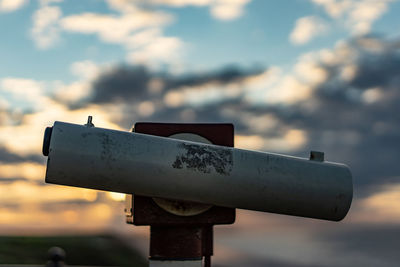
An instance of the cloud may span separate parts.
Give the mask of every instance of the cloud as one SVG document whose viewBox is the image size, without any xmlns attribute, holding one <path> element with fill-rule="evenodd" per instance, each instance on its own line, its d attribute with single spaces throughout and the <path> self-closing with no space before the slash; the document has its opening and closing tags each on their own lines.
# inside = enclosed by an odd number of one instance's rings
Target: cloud
<svg viewBox="0 0 400 267">
<path fill-rule="evenodd" d="M 384 223 L 385 221 L 398 222 L 400 223 L 400 208 L 398 204 L 400 201 L 400 183 L 395 183 L 393 184 L 387 184 L 382 186 L 378 192 L 378 190 L 370 196 L 366 198 L 362 201 L 360 209 L 364 215 L 371 212 L 376 215 L 368 220 L 370 221 Z M 397 179 L 400 177 L 396 177 Z"/>
<path fill-rule="evenodd" d="M 0 3 L 0 13 L 4 13 L 13 12 L 21 8 L 26 5 L 29 1 L 27 0 L 1 0 Z"/>
<path fill-rule="evenodd" d="M 10 77 L 5 77 L 1 79 L 0 84 L 3 93 L 9 93 L 15 95 L 19 97 L 24 96 L 26 96 L 28 99 L 33 100 L 39 96 L 40 96 L 42 92 L 42 88 L 41 83 L 31 79 L 18 78 Z"/>
<path fill-rule="evenodd" d="M 260 135 L 235 135 L 235 147 L 241 148 L 243 149 L 271 151 L 289 152 L 297 150 L 303 148 L 307 141 L 306 133 L 304 131 L 296 129 L 290 129 L 282 136 L 272 137 L 267 139 Z M 250 129 L 253 125 L 249 125 Z"/>
<path fill-rule="evenodd" d="M 335 160 L 347 162 L 354 169 L 354 179 L 356 186 L 383 183 L 387 181 L 395 181 L 400 170 L 390 159 L 398 158 L 400 129 L 395 121 L 396 114 L 400 112 L 397 102 L 400 97 L 400 93 L 398 89 L 400 78 L 398 71 L 400 60 L 398 52 L 398 40 L 388 40 L 377 37 L 369 37 L 357 38 L 345 43 L 341 42 L 331 51 L 324 50 L 314 54 L 314 65 L 323 70 L 325 78 L 313 87 L 312 94 L 309 98 L 292 106 L 286 112 L 274 114 L 280 120 L 306 131 L 310 141 L 307 145 L 328 152 Z M 344 75 L 350 67 L 352 73 Z M 371 157 L 367 155 L 381 155 L 378 157 Z M 363 189 L 358 192 L 367 192 Z"/>
<path fill-rule="evenodd" d="M 144 4 L 142 3 L 150 4 L 156 6 L 166 6 L 170 7 L 179 8 L 190 6 L 201 7 L 208 6 L 210 10 L 210 14 L 216 19 L 224 21 L 229 21 L 240 18 L 244 13 L 244 8 L 252 0 L 151 0 L 149 1 L 137 0 L 133 2 L 135 2 L 138 4 Z M 109 3 L 111 3 L 115 6 L 120 8 L 127 7 L 130 3 L 126 1 L 114 0 L 110 0 Z"/>
<path fill-rule="evenodd" d="M 353 0 L 310 0 L 315 4 L 324 8 L 325 12 L 331 17 L 339 22 L 344 24 L 354 35 L 361 35 L 369 33 L 371 30 L 372 24 L 382 16 L 387 10 L 389 4 L 394 0 L 363 0 L 359 1 Z"/>
<path fill-rule="evenodd" d="M 49 4 L 60 2 L 58 1 L 42 1 L 40 8 L 33 14 L 33 26 L 31 32 L 32 37 L 39 49 L 47 49 L 53 46 L 60 38 L 61 32 L 76 33 L 90 35 L 95 35 L 103 42 L 121 45 L 127 52 L 126 61 L 133 64 L 145 64 L 157 70 L 162 66 L 169 65 L 178 68 L 185 53 L 186 43 L 177 37 L 164 35 L 163 28 L 171 24 L 175 17 L 170 13 L 153 8 L 163 6 L 181 7 L 189 5 L 200 6 L 209 5 L 213 16 L 221 20 L 232 20 L 241 16 L 245 5 L 251 1 L 245 0 L 191 1 L 152 1 L 148 2 L 140 1 L 108 0 L 106 2 L 111 10 L 115 10 L 117 14 L 87 12 L 63 16 L 60 7 Z"/>
<path fill-rule="evenodd" d="M 30 112 L 24 113 L 21 122 L 17 124 L 13 124 L 13 123 L 0 126 L 0 145 L 6 149 L 11 153 L 24 156 L 28 155 L 41 153 L 43 138 L 43 133 L 45 128 L 52 125 L 57 120 L 62 120 L 85 124 L 88 115 L 92 115 L 96 118 L 94 123 L 99 126 L 107 127 L 117 129 L 122 129 L 117 125 L 111 122 L 110 116 L 102 107 L 95 105 L 87 105 L 83 108 L 70 110 L 64 103 L 51 98 L 49 95 L 43 95 L 43 104 L 40 108 Z"/>
<path fill-rule="evenodd" d="M 135 99 L 135 98 L 144 99 L 147 93 L 147 86 L 151 79 L 149 71 L 145 67 L 142 66 L 138 67 L 122 67 L 104 72 L 98 79 L 94 81 L 93 86 L 94 89 L 91 102 L 96 103 L 102 103 L 125 99 L 127 101 Z"/>
<path fill-rule="evenodd" d="M 123 210 L 122 204 L 112 201 L 111 195 L 93 190 L 79 188 L 55 186 L 35 182 L 21 178 L 4 178 L 0 176 L 0 211 L 2 215 L 0 218 L 1 230 L 8 232 L 11 230 L 18 232 L 28 229 L 36 231 L 41 229 L 47 231 L 51 229 L 56 229 L 60 230 L 71 229 L 75 230 L 80 229 L 92 230 L 98 228 L 103 228 L 112 227 L 116 223 L 120 225 L 124 224 L 123 213 L 119 211 Z M 92 223 L 98 219 L 99 223 Z M 116 222 L 112 221 L 117 218 Z"/>
<path fill-rule="evenodd" d="M 195 6 L 205 6 L 209 5 L 214 1 L 210 0 L 152 0 L 148 1 L 150 2 L 157 5 L 163 5 L 176 7 Z"/>
<path fill-rule="evenodd" d="M 315 87 L 322 83 L 326 82 L 329 77 L 328 72 L 320 63 L 316 61 L 312 54 L 306 53 L 299 57 L 297 61 L 294 66 L 294 71 L 298 78 L 300 80 L 311 87 Z M 351 74 L 349 69 L 346 67 L 346 75 L 348 76 Z"/>
<path fill-rule="evenodd" d="M 55 88 L 52 95 L 55 100 L 66 105 L 75 106 L 84 101 L 89 97 L 92 91 L 92 88 L 89 82 L 85 81 L 77 81 L 70 83 L 66 84 L 62 82 L 55 82 Z"/>
<path fill-rule="evenodd" d="M 0 162 L 2 162 L 2 164 L 0 167 L 3 171 L 4 166 L 6 166 L 5 163 L 23 163 L 27 162 L 42 163 L 44 162 L 44 158 L 39 155 L 34 154 L 22 155 L 21 155 L 14 153 L 3 147 L 0 147 Z M 19 168 L 14 169 L 19 172 L 21 169 Z M 1 172 L 4 173 L 6 172 Z M 17 176 L 19 175 L 14 175 Z"/>
<path fill-rule="evenodd" d="M 60 3 L 64 1 L 62 0 L 39 0 L 39 2 L 41 6 L 50 5 L 52 3 Z"/>
<path fill-rule="evenodd" d="M 64 187 L 48 185 L 43 185 L 33 184 L 29 182 L 25 181 L 21 181 L 6 185 L 0 186 L 0 201 L 2 204 L 13 203 L 24 203 L 39 204 L 45 202 L 58 201 L 62 201 L 81 200 L 91 202 L 95 201 L 97 197 L 97 192 L 93 190 L 85 189 L 78 189 L 70 187 Z"/>
<path fill-rule="evenodd" d="M 60 27 L 59 29 L 58 22 L 62 15 L 62 12 L 60 8 L 56 6 L 51 6 L 43 5 L 34 13 L 32 18 L 33 22 L 33 26 L 31 30 L 31 35 L 37 47 L 41 49 L 46 49 L 54 45 L 59 39 Z"/>
<path fill-rule="evenodd" d="M 127 41 L 134 31 L 145 28 L 163 26 L 171 22 L 172 17 L 171 16 L 161 12 L 153 12 L 141 10 L 135 10 L 120 16 L 91 13 L 86 13 L 67 16 L 62 19 L 60 23 L 63 29 L 70 32 L 76 32 L 86 34 L 97 34 L 101 40 L 106 42 L 123 44 L 127 42 Z"/>
<path fill-rule="evenodd" d="M 100 69 L 105 70 L 110 67 L 107 64 L 100 66 L 91 61 L 87 60 L 73 62 L 70 67 L 70 72 L 79 79 L 78 80 L 70 83 L 65 83 L 60 81 L 56 81 L 52 83 L 53 88 L 51 94 L 54 99 L 64 104 L 72 106 L 77 106 L 81 103 L 87 100 L 87 99 L 92 93 L 92 89 L 91 82 L 97 78 L 100 73 Z"/>
<path fill-rule="evenodd" d="M 60 20 L 60 25 L 63 30 L 69 32 L 85 34 L 94 34 L 98 36 L 101 41 L 109 43 L 120 44 L 127 50 L 127 61 L 137 64 L 146 64 L 156 67 L 160 64 L 178 62 L 180 59 L 184 48 L 184 44 L 178 37 L 170 37 L 164 36 L 161 29 L 170 24 L 173 20 L 173 16 L 167 13 L 160 11 L 154 11 L 142 9 L 136 6 L 133 2 L 119 1 L 108 1 L 110 8 L 117 10 L 121 14 L 115 15 L 92 13 L 85 13 L 67 16 Z"/>
<path fill-rule="evenodd" d="M 259 72 L 259 70 L 242 70 L 234 66 L 224 68 L 215 72 L 199 74 L 186 74 L 182 76 L 176 76 L 165 74 L 161 74 L 153 72 L 144 66 L 121 66 L 105 72 L 93 83 L 94 92 L 91 102 L 96 103 L 100 103 L 116 101 L 131 101 L 135 99 L 147 100 L 153 96 L 161 99 L 174 90 L 178 90 L 180 95 L 185 90 L 190 91 L 192 90 L 196 92 L 205 90 L 214 84 L 217 88 L 233 82 L 237 82 Z"/>
<path fill-rule="evenodd" d="M 290 41 L 295 44 L 299 45 L 307 43 L 311 40 L 316 36 L 320 34 L 325 32 L 327 30 L 327 26 L 326 24 L 322 19 L 315 16 L 309 16 L 307 17 L 303 17 L 298 19 L 296 22 L 295 26 L 290 35 Z"/>
<path fill-rule="evenodd" d="M 292 75 L 285 75 L 276 83 L 271 85 L 269 88 L 265 90 L 264 99 L 264 103 L 277 104 L 292 104 L 304 99 L 306 99 L 311 96 L 311 92 L 312 88 L 308 85 L 299 80 L 298 78 Z"/>
<path fill-rule="evenodd" d="M 323 7 L 327 14 L 329 14 L 331 17 L 338 18 L 350 8 L 351 8 L 352 4 L 353 1 L 349 0 L 310 0 L 314 3 Z"/>
<path fill-rule="evenodd" d="M 361 1 L 355 2 L 353 8 L 349 14 L 349 22 L 352 26 L 351 25 L 352 29 L 355 34 L 365 34 L 370 32 L 372 24 L 385 13 L 391 0 L 381 1 Z"/>
<path fill-rule="evenodd" d="M 127 129 L 132 126 L 134 119 L 170 120 L 182 119 L 189 121 L 194 119 L 199 120 L 208 120 L 209 111 L 206 107 L 210 101 L 215 104 L 220 103 L 225 103 L 243 93 L 240 84 L 245 82 L 248 78 L 258 74 L 260 70 L 255 68 L 247 70 L 232 66 L 223 68 L 214 72 L 176 75 L 152 71 L 148 68 L 143 66 L 122 66 L 106 69 L 92 84 L 92 95 L 78 106 L 85 106 L 91 103 L 102 106 L 105 110 L 109 109 L 114 118 L 114 122 Z M 215 114 L 214 120 L 218 120 L 219 114 Z M 176 97 L 181 98 L 182 102 L 177 102 Z"/>
<path fill-rule="evenodd" d="M 109 8 L 117 11 L 117 14 L 85 12 L 80 14 L 75 14 L 64 16 L 59 6 L 49 5 L 61 1 L 41 1 L 40 7 L 34 14 L 32 18 L 33 22 L 33 26 L 31 30 L 31 35 L 38 48 L 43 49 L 47 49 L 55 45 L 60 38 L 62 32 L 96 35 L 103 42 L 121 45 L 127 52 L 127 61 L 137 64 L 147 64 L 156 68 L 161 64 L 179 62 L 182 56 L 182 52 L 184 49 L 184 43 L 179 38 L 175 37 L 164 36 L 162 28 L 170 24 L 175 19 L 171 14 L 161 11 L 156 11 L 138 7 L 135 2 L 127 1 L 107 1 Z"/>
<path fill-rule="evenodd" d="M 244 12 L 244 6 L 250 2 L 250 0 L 220 0 L 215 2 L 215 4 L 211 6 L 211 12 L 212 16 L 220 20 L 227 21 L 233 20 L 238 18 L 242 16 Z"/>
<path fill-rule="evenodd" d="M 97 77 L 99 73 L 100 69 L 98 65 L 97 66 L 94 62 L 87 60 L 83 60 L 85 61 L 80 61 L 74 62 L 71 64 L 70 69 L 71 73 L 83 80 L 91 80 Z"/>
<path fill-rule="evenodd" d="M 27 162 L 27 161 L 19 163 L 5 163 L 7 164 L 2 163 L 0 167 L 0 182 L 23 181 L 30 182 L 34 184 L 43 184 L 43 178 L 45 175 L 45 168 L 44 164 L 45 160 L 43 156 L 36 156 L 36 158 L 40 159 L 40 163 Z M 29 158 L 26 159 L 29 160 Z"/>
<path fill-rule="evenodd" d="M 127 58 L 129 62 L 136 64 L 147 64 L 151 66 L 157 66 L 161 61 L 162 63 L 169 62 L 179 62 L 184 52 L 184 45 L 182 41 L 178 38 L 174 37 L 168 37 L 158 36 L 153 39 L 144 46 L 136 50 L 129 53 Z"/>
<path fill-rule="evenodd" d="M 34 111 L 39 109 L 46 103 L 47 99 L 45 95 L 46 86 L 45 83 L 31 79 L 20 78 L 16 77 L 5 77 L 0 80 L 0 91 L 2 99 L 6 106 L 8 106 L 7 110 L 11 113 L 15 114 L 20 112 L 25 113 Z"/>
</svg>

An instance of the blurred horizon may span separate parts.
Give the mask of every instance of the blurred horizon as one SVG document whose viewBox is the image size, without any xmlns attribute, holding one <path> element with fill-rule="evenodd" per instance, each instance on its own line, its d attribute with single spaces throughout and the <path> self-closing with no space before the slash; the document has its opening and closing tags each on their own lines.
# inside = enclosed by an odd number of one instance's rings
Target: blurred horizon
<svg viewBox="0 0 400 267">
<path fill-rule="evenodd" d="M 90 114 L 96 127 L 128 131 L 138 121 L 212 123 L 229 122 L 235 125 L 235 147 L 306 157 L 311 150 L 324 151 L 326 160 L 348 164 L 353 172 L 354 194 L 352 206 L 346 218 L 339 223 L 239 210 L 235 225 L 216 228 L 216 263 L 222 266 L 384 266 L 397 266 L 400 259 L 396 249 L 400 244 L 396 237 L 400 231 L 400 97 L 400 2 L 395 0 L 284 0 L 280 1 L 242 0 L 93 0 L 75 2 L 59 0 L 0 0 L 0 142 L 0 235 L 43 235 L 55 233 L 92 233 L 111 232 L 131 239 L 146 254 L 147 228 L 125 225 L 122 194 L 44 184 L 46 158 L 41 154 L 44 129 L 57 121 L 84 124 Z"/>
</svg>

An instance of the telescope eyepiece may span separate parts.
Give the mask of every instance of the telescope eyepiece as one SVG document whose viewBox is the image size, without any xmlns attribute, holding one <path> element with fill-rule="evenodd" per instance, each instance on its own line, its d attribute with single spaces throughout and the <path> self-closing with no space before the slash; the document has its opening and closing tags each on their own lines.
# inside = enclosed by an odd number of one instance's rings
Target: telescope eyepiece
<svg viewBox="0 0 400 267">
<path fill-rule="evenodd" d="M 44 156 L 48 156 L 49 154 L 49 150 L 50 146 L 51 136 L 53 128 L 54 127 L 47 127 L 45 130 L 44 135 L 44 139 L 43 143 L 42 152 Z"/>
</svg>

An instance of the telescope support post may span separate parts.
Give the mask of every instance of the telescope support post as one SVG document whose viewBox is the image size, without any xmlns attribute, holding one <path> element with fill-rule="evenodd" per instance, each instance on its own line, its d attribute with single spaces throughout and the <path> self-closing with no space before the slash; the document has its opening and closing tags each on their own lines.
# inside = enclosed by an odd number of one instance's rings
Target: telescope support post
<svg viewBox="0 0 400 267">
<path fill-rule="evenodd" d="M 151 226 L 150 231 L 150 267 L 157 266 L 183 266 L 210 267 L 210 257 L 212 253 L 212 226 Z M 202 259 L 204 255 L 204 265 L 202 265 Z"/>
<path fill-rule="evenodd" d="M 164 206 L 160 205 L 159 200 L 148 197 L 133 195 L 132 199 L 127 198 L 127 205 L 126 210 L 127 222 L 136 225 L 150 225 L 150 267 L 210 267 L 213 253 L 213 225 L 233 224 L 236 216 L 235 209 L 181 201 L 172 200 Z M 164 123 L 136 123 L 134 130 L 135 132 L 179 139 L 189 138 L 196 138 L 198 142 L 208 141 L 213 144 L 233 147 L 234 131 L 232 124 L 186 124 Z M 196 213 L 196 209 L 201 210 Z"/>
</svg>

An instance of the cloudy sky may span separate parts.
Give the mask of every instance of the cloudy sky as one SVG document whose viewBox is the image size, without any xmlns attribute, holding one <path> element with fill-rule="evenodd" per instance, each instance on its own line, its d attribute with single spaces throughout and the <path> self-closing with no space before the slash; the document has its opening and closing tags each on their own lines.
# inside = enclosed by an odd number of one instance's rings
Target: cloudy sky
<svg viewBox="0 0 400 267">
<path fill-rule="evenodd" d="M 125 228 L 120 195 L 44 184 L 45 159 L 41 154 L 43 131 L 56 120 L 82 124 L 92 114 L 96 126 L 129 131 L 136 121 L 185 122 L 232 122 L 235 126 L 235 147 L 275 152 L 307 157 L 310 150 L 324 151 L 326 160 L 347 163 L 353 171 L 355 196 L 349 215 L 342 223 L 330 223 L 291 217 L 240 211 L 236 224 L 216 231 L 216 261 L 222 265 L 283 266 L 395 266 L 400 260 L 398 253 L 400 225 L 400 18 L 400 2 L 392 0 L 286 0 L 277 1 L 245 0 L 101 0 L 76 1 L 48 0 L 0 0 L 0 232 L 39 232 L 64 229 L 90 230 L 119 228 L 132 234 L 132 228 Z"/>
</svg>

